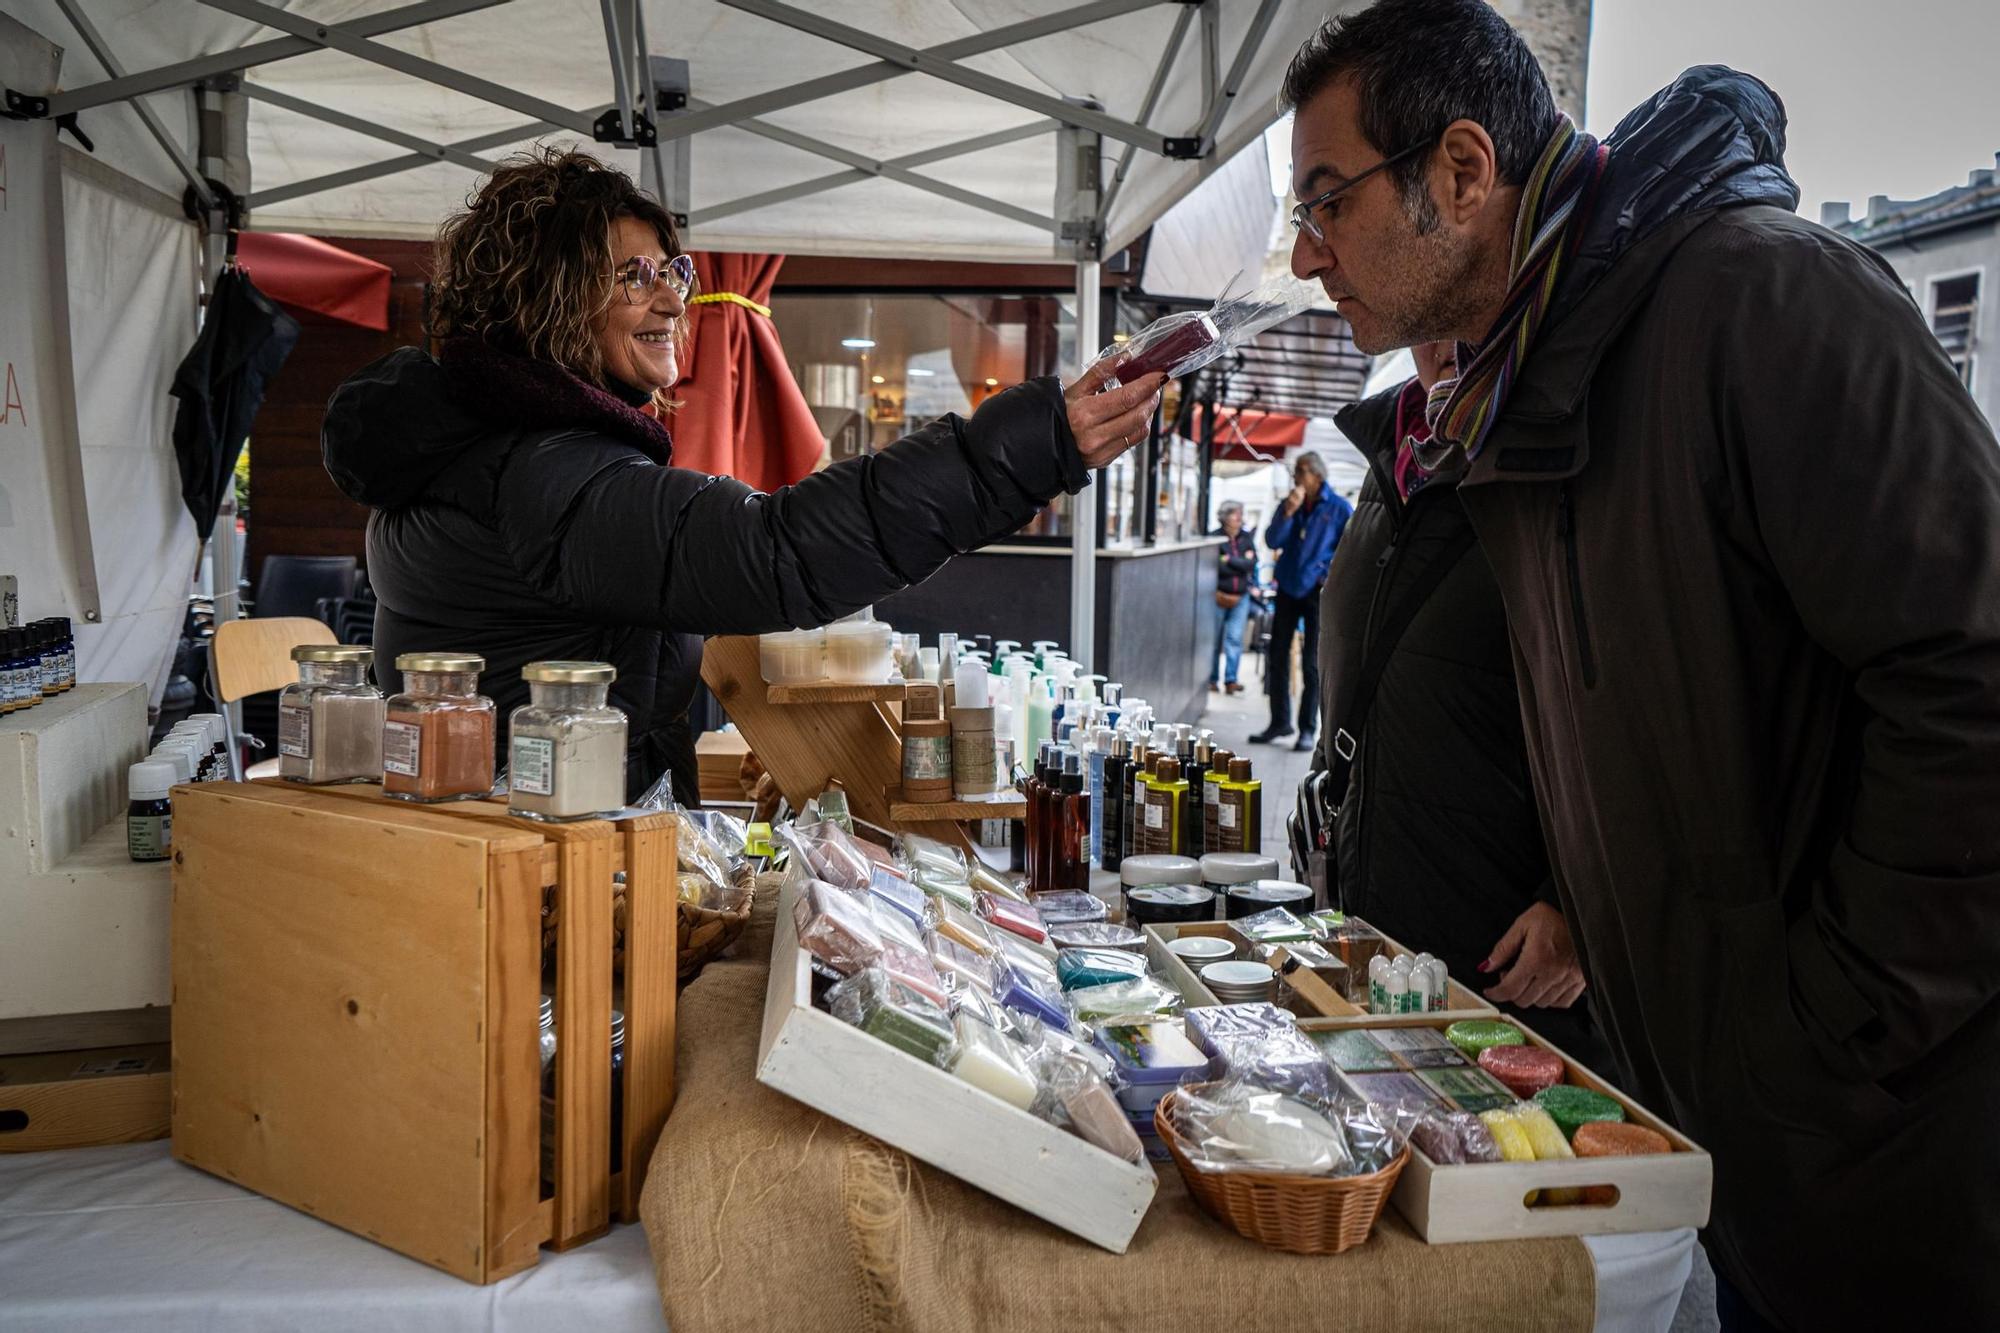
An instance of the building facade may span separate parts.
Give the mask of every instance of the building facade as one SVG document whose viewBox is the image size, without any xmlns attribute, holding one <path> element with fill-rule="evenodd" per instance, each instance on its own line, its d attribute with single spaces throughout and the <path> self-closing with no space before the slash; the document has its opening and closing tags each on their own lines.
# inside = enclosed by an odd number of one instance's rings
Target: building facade
<svg viewBox="0 0 2000 1333">
<path fill-rule="evenodd" d="M 1853 218 L 1846 202 L 1823 206 L 1821 222 L 1876 250 L 1893 266 L 1989 421 L 2000 424 L 2000 153 L 1993 166 L 1972 171 L 1966 183 L 1919 200 L 1895 201 L 1879 195 L 1869 200 L 1865 217 Z"/>
</svg>

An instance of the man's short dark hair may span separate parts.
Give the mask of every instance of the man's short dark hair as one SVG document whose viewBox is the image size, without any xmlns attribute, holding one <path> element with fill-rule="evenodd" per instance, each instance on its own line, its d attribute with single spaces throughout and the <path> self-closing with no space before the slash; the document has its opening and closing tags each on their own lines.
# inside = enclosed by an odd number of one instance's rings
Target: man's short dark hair
<svg viewBox="0 0 2000 1333">
<path fill-rule="evenodd" d="M 1362 134 L 1386 157 L 1441 136 L 1447 126 L 1460 118 L 1480 123 L 1494 142 L 1499 174 L 1509 185 L 1523 184 L 1554 130 L 1559 114 L 1545 76 L 1523 39 L 1485 0 L 1380 0 L 1364 10 L 1327 19 L 1292 58 L 1281 87 L 1281 104 L 1294 110 L 1342 77 L 1353 77 L 1358 87 Z M 1408 205 L 1421 215 L 1430 211 L 1424 180 L 1428 163 L 1421 154 L 1392 168 Z"/>
</svg>

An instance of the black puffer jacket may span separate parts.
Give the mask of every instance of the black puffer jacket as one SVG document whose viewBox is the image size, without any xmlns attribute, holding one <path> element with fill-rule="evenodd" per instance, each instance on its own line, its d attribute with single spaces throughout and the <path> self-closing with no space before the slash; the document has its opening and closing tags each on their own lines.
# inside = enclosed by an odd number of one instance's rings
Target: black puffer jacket
<svg viewBox="0 0 2000 1333">
<path fill-rule="evenodd" d="M 1089 478 L 1069 428 L 1060 386 L 1052 377 L 1030 381 L 991 398 L 969 420 L 949 415 L 877 455 L 843 463 L 769 495 L 734 480 L 671 466 L 671 438 L 656 421 L 553 366 L 454 341 L 439 359 L 406 347 L 355 373 L 331 398 L 322 434 L 326 467 L 343 492 L 372 508 L 367 539 L 369 576 L 380 600 L 375 637 L 379 680 L 395 688 L 394 656 L 417 650 L 473 650 L 489 662 L 481 685 L 504 713 L 527 700 L 520 667 L 544 659 L 607 660 L 619 669 L 611 700 L 632 719 L 628 786 L 634 794 L 671 766 L 677 792 L 694 793 L 693 753 L 682 720 L 698 680 L 703 636 L 820 625 L 927 577 L 952 556 L 1012 533 L 1056 494 L 1079 491 Z"/>
</svg>

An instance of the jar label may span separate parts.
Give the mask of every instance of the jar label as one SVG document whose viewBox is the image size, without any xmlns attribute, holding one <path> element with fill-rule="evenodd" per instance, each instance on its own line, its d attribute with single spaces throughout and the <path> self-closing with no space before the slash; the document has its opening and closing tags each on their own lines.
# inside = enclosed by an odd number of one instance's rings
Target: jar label
<svg viewBox="0 0 2000 1333">
<path fill-rule="evenodd" d="M 510 773 L 511 790 L 533 795 L 548 796 L 553 794 L 553 740 L 529 737 L 514 737 L 512 743 Z"/>
<path fill-rule="evenodd" d="M 1238 812 L 1240 807 L 1234 802 L 1221 802 L 1218 808 L 1218 823 L 1220 828 L 1227 830 L 1234 830 L 1238 825 Z"/>
<path fill-rule="evenodd" d="M 166 859 L 171 853 L 171 815 L 128 816 L 128 852 L 131 859 L 138 861 L 154 861 Z"/>
<path fill-rule="evenodd" d="M 906 783 L 949 781 L 952 776 L 952 739 L 949 735 L 937 737 L 905 737 L 903 753 L 903 778 Z"/>
<path fill-rule="evenodd" d="M 287 704 L 279 706 L 279 751 L 281 755 L 310 760 L 313 752 L 312 717 L 309 704 Z"/>
<path fill-rule="evenodd" d="M 410 777 L 420 777 L 420 753 L 421 729 L 419 725 L 402 722 L 390 721 L 385 723 L 383 737 L 383 767 L 385 772 Z"/>
</svg>

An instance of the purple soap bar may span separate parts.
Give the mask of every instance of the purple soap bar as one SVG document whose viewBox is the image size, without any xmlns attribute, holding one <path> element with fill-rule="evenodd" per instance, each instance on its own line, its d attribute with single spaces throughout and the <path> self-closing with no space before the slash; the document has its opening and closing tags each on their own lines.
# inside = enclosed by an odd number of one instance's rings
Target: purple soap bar
<svg viewBox="0 0 2000 1333">
<path fill-rule="evenodd" d="M 1004 962 L 995 976 L 995 998 L 1004 1006 L 1017 1012 L 1036 1018 L 1057 1028 L 1067 1030 L 1070 1024 L 1071 1016 L 1059 986 L 1054 983 L 1053 978 L 1040 975 L 1029 969 Z"/>
<path fill-rule="evenodd" d="M 1215 1057 L 1222 1055 L 1223 1043 L 1262 1037 L 1273 1032 L 1296 1029 L 1296 1017 L 1290 1012 L 1272 1004 L 1258 1002 L 1241 1004 L 1206 1006 L 1189 1009 L 1184 1016 L 1186 1035 L 1206 1056 Z"/>
</svg>

